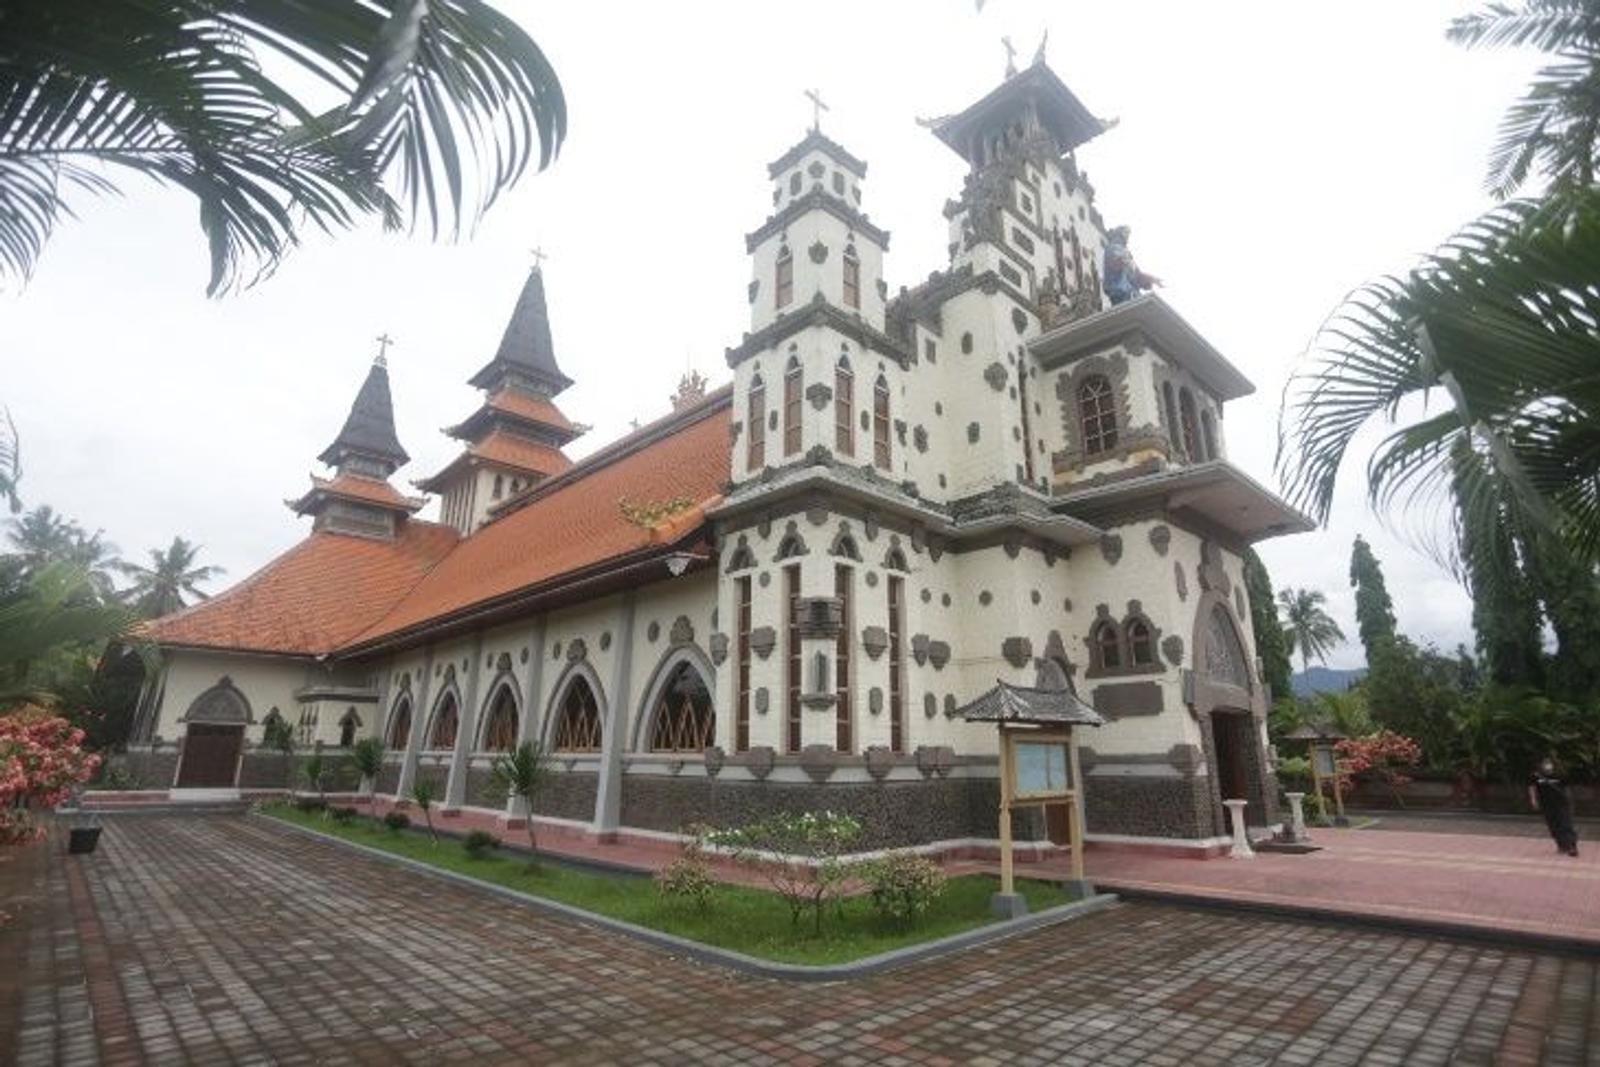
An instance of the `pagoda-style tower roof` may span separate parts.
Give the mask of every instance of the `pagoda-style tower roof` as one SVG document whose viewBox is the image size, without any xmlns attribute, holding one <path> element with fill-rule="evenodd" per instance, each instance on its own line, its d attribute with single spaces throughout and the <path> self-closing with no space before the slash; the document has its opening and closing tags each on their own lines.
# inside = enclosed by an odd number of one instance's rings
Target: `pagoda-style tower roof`
<svg viewBox="0 0 1600 1067">
<path fill-rule="evenodd" d="M 351 456 L 369 460 L 384 468 L 382 476 L 386 477 L 410 459 L 397 438 L 387 369 L 384 357 L 380 355 L 374 361 L 357 395 L 344 424 L 336 438 L 318 457 L 319 461 L 332 466 L 342 466 Z"/>
<path fill-rule="evenodd" d="M 975 167 L 986 161 L 984 141 L 996 131 L 1022 121 L 1025 136 L 1037 129 L 1051 135 L 1060 153 L 1069 153 L 1108 129 L 1108 123 L 1094 116 L 1041 58 L 1020 72 L 1008 76 L 1001 84 L 961 112 L 930 122 L 932 133 Z"/>
<path fill-rule="evenodd" d="M 530 271 L 494 358 L 469 380 L 469 384 L 494 393 L 507 384 L 523 384 L 533 391 L 553 398 L 573 383 L 558 367 L 554 353 L 541 267 L 536 266 Z"/>
</svg>

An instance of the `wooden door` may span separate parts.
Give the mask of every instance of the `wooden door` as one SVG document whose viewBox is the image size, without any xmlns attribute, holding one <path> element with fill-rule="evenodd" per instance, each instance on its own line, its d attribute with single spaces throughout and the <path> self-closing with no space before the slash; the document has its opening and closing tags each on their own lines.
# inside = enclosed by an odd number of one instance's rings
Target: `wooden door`
<svg viewBox="0 0 1600 1067">
<path fill-rule="evenodd" d="M 1222 800 L 1250 798 L 1246 753 L 1243 746 L 1249 743 L 1247 715 L 1213 713 L 1212 718 L 1213 736 L 1217 762 L 1216 773 Z"/>
<path fill-rule="evenodd" d="M 1057 846 L 1070 846 L 1070 807 L 1066 802 L 1045 804 L 1046 827 L 1048 839 Z"/>
<path fill-rule="evenodd" d="M 177 788 L 231 788 L 235 786 L 238 758 L 242 742 L 243 727 L 238 726 L 192 723 L 187 728 L 177 783 Z"/>
</svg>

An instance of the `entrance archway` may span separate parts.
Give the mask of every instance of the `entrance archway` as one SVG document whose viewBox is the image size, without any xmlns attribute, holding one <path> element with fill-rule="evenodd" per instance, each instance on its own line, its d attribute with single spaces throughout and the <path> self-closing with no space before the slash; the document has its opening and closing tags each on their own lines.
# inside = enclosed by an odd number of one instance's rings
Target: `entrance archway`
<svg viewBox="0 0 1600 1067">
<path fill-rule="evenodd" d="M 1214 710 L 1211 715 L 1217 784 L 1222 800 L 1237 799 L 1253 800 L 1255 795 L 1251 787 L 1249 770 L 1250 766 L 1248 747 L 1252 744 L 1251 719 L 1248 713 Z M 1248 810 L 1249 821 L 1256 821 L 1256 811 Z"/>
<path fill-rule="evenodd" d="M 245 726 L 253 720 L 248 700 L 225 676 L 218 683 L 195 698 L 183 717 L 187 725 L 175 784 L 176 788 L 232 788 L 236 786 Z"/>
</svg>

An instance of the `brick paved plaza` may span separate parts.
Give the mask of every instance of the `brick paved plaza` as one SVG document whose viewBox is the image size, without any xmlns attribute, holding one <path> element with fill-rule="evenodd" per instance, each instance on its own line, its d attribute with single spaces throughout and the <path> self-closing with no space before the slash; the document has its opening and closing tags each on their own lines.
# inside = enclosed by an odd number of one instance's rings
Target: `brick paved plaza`
<svg viewBox="0 0 1600 1067">
<path fill-rule="evenodd" d="M 684 962 L 611 933 L 535 914 L 508 902 L 416 876 L 254 818 L 126 816 L 108 819 L 99 854 L 80 862 L 53 845 L 12 853 L 0 867 L 0 908 L 13 914 L 0 936 L 0 1062 L 23 1064 L 500 1062 L 1077 1063 L 1583 1063 L 1600 1050 L 1595 961 L 1352 929 L 1133 904 L 984 949 L 849 984 L 791 985 Z"/>
</svg>

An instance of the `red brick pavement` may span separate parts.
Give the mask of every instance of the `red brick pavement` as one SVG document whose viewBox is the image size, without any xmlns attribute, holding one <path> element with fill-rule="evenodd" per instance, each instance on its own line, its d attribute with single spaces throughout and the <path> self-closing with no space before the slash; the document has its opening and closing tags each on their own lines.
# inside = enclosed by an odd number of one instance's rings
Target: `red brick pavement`
<svg viewBox="0 0 1600 1067">
<path fill-rule="evenodd" d="M 104 1063 L 540 1063 L 1147 1064 L 1401 1064 L 1582 1063 L 1600 1044 L 1596 962 L 1492 946 L 1145 904 L 1126 905 L 1067 924 L 850 984 L 788 985 L 686 961 L 599 928 L 535 913 L 497 897 L 412 874 L 260 819 L 134 816 L 108 819 L 99 854 L 68 858 L 58 842 L 0 859 L 0 909 L 15 913 L 0 939 L 0 1063 L 92 1065 Z"/>
</svg>

